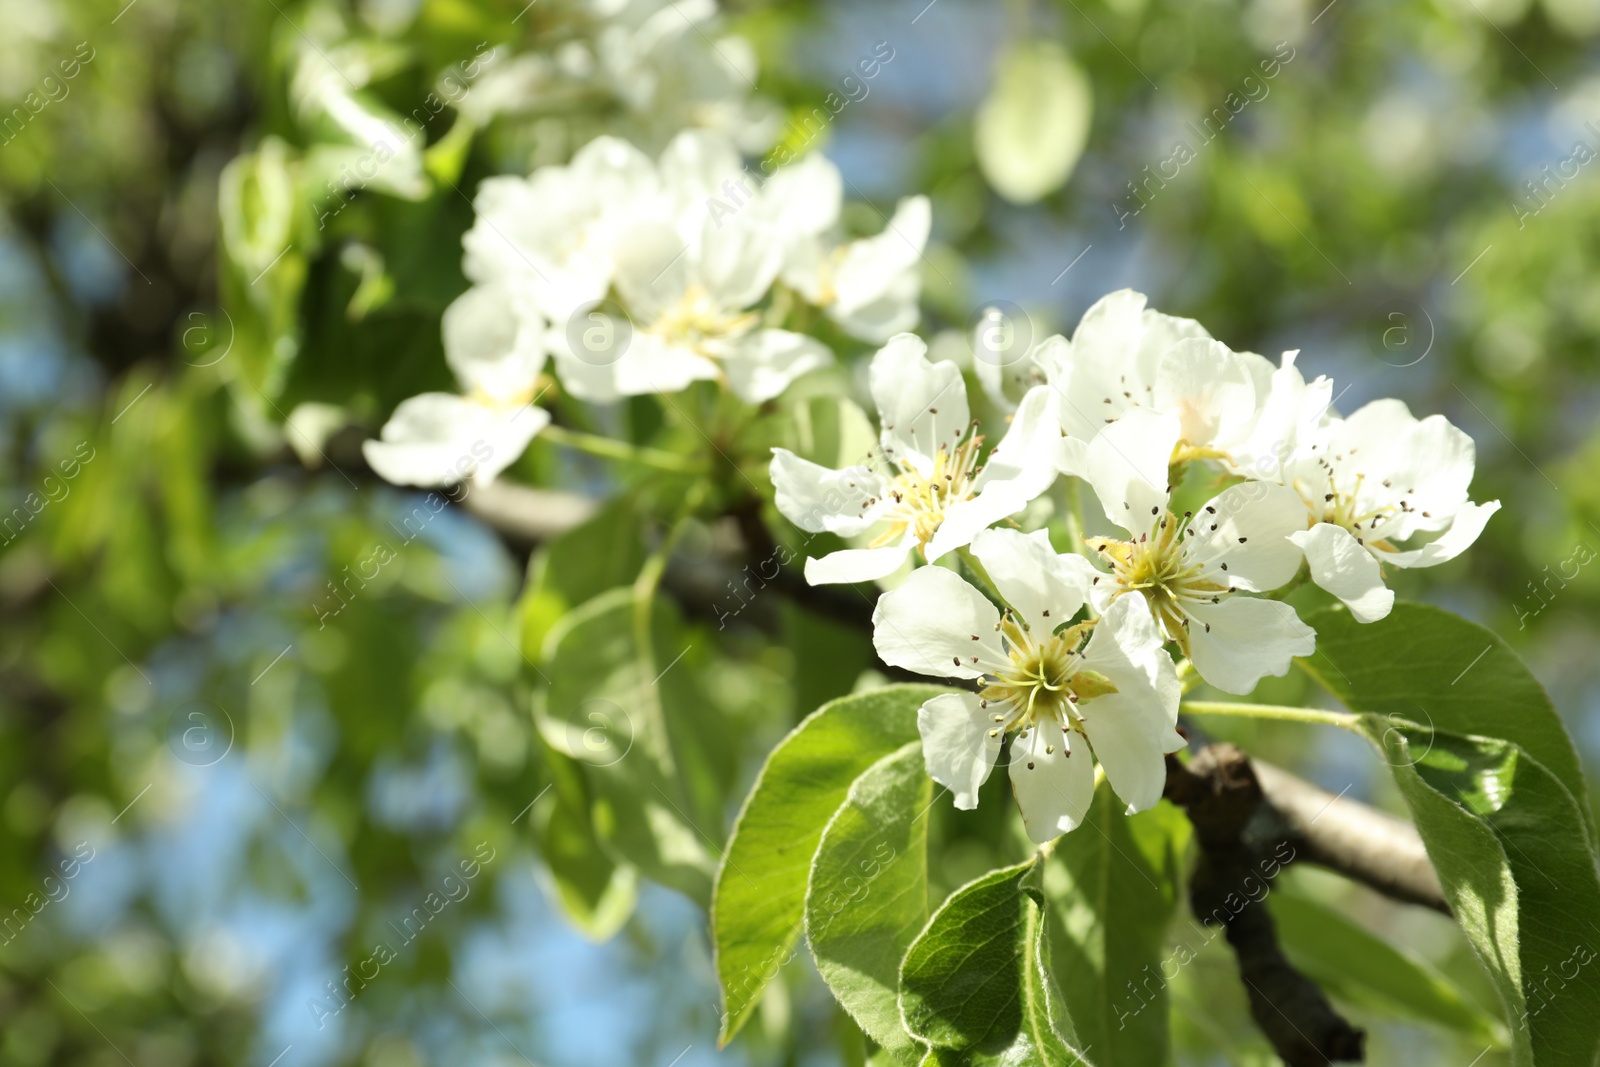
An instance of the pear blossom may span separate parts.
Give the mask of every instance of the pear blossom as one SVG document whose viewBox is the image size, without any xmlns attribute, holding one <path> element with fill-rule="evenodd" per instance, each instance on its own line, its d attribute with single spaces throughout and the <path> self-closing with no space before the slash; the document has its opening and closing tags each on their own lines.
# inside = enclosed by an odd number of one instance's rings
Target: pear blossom
<svg viewBox="0 0 1600 1067">
<path fill-rule="evenodd" d="M 475 221 L 463 239 L 463 271 L 471 281 L 527 294 L 546 317 L 559 325 L 580 307 L 600 302 L 611 285 L 619 236 L 634 220 L 660 210 L 664 192 L 654 164 L 639 149 L 616 137 L 602 135 L 579 150 L 569 164 L 541 167 L 528 177 L 498 176 L 483 181 L 474 200 Z"/>
<path fill-rule="evenodd" d="M 382 429 L 379 439 L 363 443 L 363 454 L 373 470 L 390 483 L 426 487 L 449 485 L 472 478 L 488 483 L 521 455 L 533 437 L 549 423 L 549 413 L 533 405 L 540 375 L 545 363 L 544 321 L 529 300 L 495 287 L 482 286 L 469 289 L 445 310 L 442 327 L 446 358 L 466 395 L 433 392 L 403 400 Z"/>
<path fill-rule="evenodd" d="M 1050 338 L 1029 355 L 1055 389 L 1061 409 L 1060 422 L 1074 440 L 1086 442 L 1129 410 L 1145 409 L 1178 415 L 1181 427 L 1175 461 L 1206 459 L 1229 460 L 1232 450 L 1253 439 L 1260 407 L 1270 391 L 1274 367 L 1258 354 L 1235 351 L 1213 338 L 1194 320 L 1165 315 L 1147 307 L 1145 295 L 1125 289 L 1103 297 L 1084 313 L 1069 344 Z"/>
<path fill-rule="evenodd" d="M 716 195 L 746 178 L 735 146 L 723 136 L 704 131 L 687 131 L 672 140 L 657 166 L 644 161 L 649 173 L 637 176 L 630 205 L 611 205 L 609 220 L 597 225 L 604 233 L 608 279 L 627 312 L 621 319 L 609 307 L 589 312 L 605 342 L 593 351 L 574 341 L 574 330 L 553 338 L 556 364 L 564 386 L 578 398 L 603 403 L 624 396 L 681 391 L 694 381 L 720 380 L 746 402 L 757 403 L 776 397 L 797 377 L 832 362 L 832 352 L 815 339 L 793 331 L 763 326 L 755 306 L 764 299 L 780 272 L 789 243 L 788 227 L 804 225 L 806 181 L 776 182 L 754 191 L 741 209 L 724 214 L 713 208 Z M 597 283 L 589 285 L 590 297 L 605 288 Z"/>
<path fill-rule="evenodd" d="M 925 343 L 910 333 L 893 337 L 872 359 L 868 378 L 880 419 L 880 448 L 868 461 L 837 471 L 803 459 L 784 449 L 774 447 L 770 470 L 780 513 L 809 532 L 831 532 L 847 538 L 871 536 L 867 547 L 847 549 L 807 560 L 805 574 L 811 584 L 869 581 L 892 575 L 917 550 L 929 563 L 971 542 L 981 530 L 1020 511 L 1054 481 L 1060 431 L 1051 418 L 1044 388 L 1025 398 L 1004 438 L 983 461 L 976 423 L 970 421 L 966 392 L 959 368 L 952 361 L 929 362 Z"/>
<path fill-rule="evenodd" d="M 1401 400 L 1385 399 L 1370 403 L 1343 420 L 1332 420 L 1287 459 L 1282 478 L 1302 499 L 1310 527 L 1294 533 L 1290 540 L 1304 552 L 1313 581 L 1345 603 L 1359 622 L 1383 619 L 1391 609 L 1395 594 L 1384 585 L 1380 563 L 1399 568 L 1430 567 L 1455 558 L 1475 541 L 1500 502 L 1474 503 L 1467 496 L 1476 461 L 1473 439 L 1438 414 L 1418 421 Z"/>
<path fill-rule="evenodd" d="M 794 241 L 783 271 L 783 281 L 819 308 L 848 333 L 862 340 L 881 344 L 894 334 L 916 327 L 920 317 L 921 262 L 931 230 L 931 206 L 925 195 L 902 199 L 881 234 L 840 244 L 819 231 L 833 227 L 839 216 L 840 197 L 835 180 L 830 200 L 816 200 L 819 219 L 827 223 Z"/>
<path fill-rule="evenodd" d="M 1088 599 L 1096 571 L 1083 557 L 1055 552 L 1045 531 L 988 530 L 973 540 L 972 551 L 1007 606 L 1003 613 L 978 590 L 948 568 L 928 567 L 915 571 L 901 586 L 881 596 L 874 613 L 874 644 L 883 662 L 927 675 L 976 681 L 978 692 L 940 694 L 924 703 L 917 716 L 929 776 L 952 792 L 957 809 L 971 809 L 999 757 L 1004 739 L 1010 737 L 1009 778 L 1031 840 L 1041 844 L 1080 825 L 1093 799 L 1096 759 L 1130 814 L 1151 808 L 1161 797 L 1165 780 L 1164 756 L 1186 745 L 1175 729 L 1181 688 L 1152 617 L 1133 599 L 1117 600 L 1096 620 L 1071 623 Z"/>
<path fill-rule="evenodd" d="M 1127 540 L 1093 537 L 1088 543 L 1112 571 L 1095 579 L 1095 603 L 1104 611 L 1121 599 L 1143 601 L 1167 638 L 1175 642 L 1206 681 L 1227 692 L 1246 695 L 1263 676 L 1286 674 L 1293 658 L 1314 652 L 1314 633 L 1286 603 L 1244 595 L 1276 589 L 1291 580 L 1300 568 L 1300 553 L 1291 537 L 1305 528 L 1305 505 L 1293 491 L 1270 482 L 1245 482 L 1212 498 L 1198 512 L 1175 515 L 1169 508 L 1168 465 L 1184 431 L 1181 415 L 1133 408 L 1098 434 L 1085 451 L 1084 472 L 1111 523 L 1128 532 Z"/>
</svg>

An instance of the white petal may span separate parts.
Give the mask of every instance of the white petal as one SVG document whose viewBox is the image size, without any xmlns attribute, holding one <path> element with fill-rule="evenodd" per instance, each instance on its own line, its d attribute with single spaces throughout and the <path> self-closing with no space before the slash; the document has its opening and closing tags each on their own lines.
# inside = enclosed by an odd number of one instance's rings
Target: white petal
<svg viewBox="0 0 1600 1067">
<path fill-rule="evenodd" d="M 1358 622 L 1367 623 L 1382 619 L 1391 612 L 1395 594 L 1384 585 L 1378 562 L 1345 528 L 1327 523 L 1319 523 L 1310 529 L 1292 535 L 1291 541 L 1302 550 L 1309 565 L 1310 575 L 1315 584 L 1331 593 L 1347 605 Z"/>
<path fill-rule="evenodd" d="M 1306 530 L 1310 517 L 1307 507 L 1296 491 L 1268 482 L 1241 482 L 1215 497 L 1191 518 L 1189 528 L 1196 532 L 1186 543 L 1186 558 L 1204 565 L 1202 576 L 1223 585 L 1255 591 L 1271 591 L 1290 581 L 1299 569 L 1302 554 L 1290 537 Z"/>
<path fill-rule="evenodd" d="M 1141 598 L 1125 596 L 1113 602 L 1096 627 L 1085 651 L 1085 666 L 1105 675 L 1118 691 L 1082 703 L 1077 707 L 1096 757 L 1100 761 L 1115 792 L 1127 804 L 1129 813 L 1149 809 L 1161 797 L 1165 781 L 1165 753 L 1178 751 L 1187 744 L 1175 728 L 1182 688 L 1153 618 Z"/>
<path fill-rule="evenodd" d="M 527 394 L 544 365 L 545 355 L 542 321 L 533 308 L 518 308 L 512 290 L 496 286 L 476 286 L 467 290 L 447 307 L 442 317 L 442 334 L 447 361 L 466 392 L 479 392 L 492 399 L 502 401 Z"/>
<path fill-rule="evenodd" d="M 916 542 L 913 535 L 898 545 L 877 548 L 840 550 L 819 558 L 808 558 L 805 567 L 805 579 L 810 585 L 833 584 L 851 584 L 882 579 L 894 574 L 906 561 Z"/>
<path fill-rule="evenodd" d="M 1176 412 L 1182 421 L 1182 439 L 1193 447 L 1226 447 L 1243 438 L 1256 412 L 1256 391 L 1248 363 L 1224 344 L 1208 338 L 1185 338 L 1163 353 L 1155 379 L 1154 399 L 1158 410 Z"/>
<path fill-rule="evenodd" d="M 363 443 L 363 455 L 376 473 L 393 484 L 427 487 L 450 485 L 474 476 L 487 483 L 518 458 L 529 442 L 549 421 L 549 413 L 530 404 L 513 409 L 494 409 L 452 394 L 428 393 L 402 401 L 381 431 L 381 440 L 369 440 Z"/>
<path fill-rule="evenodd" d="M 586 352 L 581 355 L 574 354 L 564 340 L 554 347 L 553 356 L 557 375 L 565 391 L 578 399 L 597 404 L 610 403 L 623 396 L 616 382 L 616 365 L 609 348 L 595 355 Z M 626 326 L 597 311 L 592 313 L 591 321 L 598 324 L 593 329 L 610 331 Z M 595 359 L 611 361 L 596 363 Z M 631 344 L 631 333 L 627 343 Z"/>
<path fill-rule="evenodd" d="M 1250 693 L 1263 675 L 1282 676 L 1289 670 L 1293 657 L 1310 655 L 1315 649 L 1315 632 L 1300 620 L 1292 607 L 1281 602 L 1232 594 L 1218 604 L 1187 602 L 1184 606 L 1191 620 L 1188 635 L 1192 660 L 1197 671 L 1209 683 L 1222 691 L 1242 695 Z"/>
<path fill-rule="evenodd" d="M 614 285 L 624 301 L 637 327 L 646 327 L 679 301 L 689 285 L 692 255 L 679 235 L 662 222 L 656 221 L 633 226 L 620 238 L 616 258 Z"/>
<path fill-rule="evenodd" d="M 748 403 L 757 404 L 777 397 L 794 381 L 803 375 L 833 363 L 833 354 L 824 344 L 808 336 L 780 329 L 763 329 L 745 336 L 723 358 L 722 366 L 732 392 Z"/>
<path fill-rule="evenodd" d="M 928 362 L 925 342 L 909 333 L 895 336 L 873 356 L 869 373 L 870 388 L 881 418 L 880 441 L 891 457 L 913 464 L 925 476 L 932 472 L 933 459 L 940 450 L 950 452 L 968 429 L 969 409 L 960 369 L 951 361 Z"/>
<path fill-rule="evenodd" d="M 1153 525 L 1168 503 L 1167 482 L 1170 458 L 1181 433 L 1181 424 L 1176 414 L 1159 415 L 1145 408 L 1133 408 L 1114 423 L 1101 430 L 1089 444 L 1084 461 L 1086 478 L 1094 489 L 1108 518 L 1114 524 L 1130 531 L 1143 530 Z"/>
<path fill-rule="evenodd" d="M 1416 550 L 1383 553 L 1384 561 L 1403 568 L 1428 567 L 1444 563 L 1458 555 L 1474 543 L 1491 516 L 1500 509 L 1500 501 L 1491 501 L 1484 504 L 1468 503 L 1458 511 L 1450 528 L 1434 541 Z"/>
<path fill-rule="evenodd" d="M 897 333 L 913 329 L 920 320 L 919 302 L 921 287 L 920 274 L 912 267 L 895 274 L 872 300 L 846 306 L 836 302 L 827 307 L 828 316 L 846 332 L 857 339 L 873 343 L 882 343 Z"/>
<path fill-rule="evenodd" d="M 683 344 L 674 343 L 658 334 L 636 331 L 613 367 L 616 389 L 622 395 L 638 395 L 681 391 L 694 381 L 718 379 L 721 374 L 718 364 Z"/>
<path fill-rule="evenodd" d="M 988 670 L 1010 665 L 997 628 L 1000 613 L 983 594 L 951 571 L 931 565 L 914 571 L 899 587 L 881 595 L 874 611 L 874 646 L 883 662 L 934 677 L 976 679 Z"/>
<path fill-rule="evenodd" d="M 769 471 L 775 490 L 775 502 L 780 512 L 798 527 L 809 532 L 830 532 L 848 537 L 862 534 L 877 521 L 886 487 L 882 477 L 862 465 L 835 471 L 799 457 L 786 449 L 774 448 Z M 875 504 L 867 504 L 872 499 L 880 500 Z"/>
<path fill-rule="evenodd" d="M 753 212 L 721 220 L 707 219 L 703 225 L 698 249 L 688 255 L 694 260 L 693 275 L 721 309 L 737 311 L 753 305 L 764 296 L 782 268 L 785 249 L 778 233 Z"/>
<path fill-rule="evenodd" d="M 1163 720 L 1161 710 L 1147 701 L 1131 697 L 1119 692 L 1096 698 L 1081 708 L 1087 733 L 1095 756 L 1103 766 L 1112 788 L 1127 806 L 1126 814 L 1151 809 L 1162 796 L 1166 778 L 1165 751 L 1183 747 L 1183 738 Z"/>
<path fill-rule="evenodd" d="M 726 195 L 721 187 L 725 181 L 736 180 L 743 176 L 739 152 L 727 136 L 719 131 L 701 129 L 683 131 L 676 135 L 662 153 L 660 161 L 661 180 L 666 191 L 680 209 L 702 206 L 709 198 Z"/>
<path fill-rule="evenodd" d="M 1105 610 L 1094 632 L 1105 636 L 1092 637 L 1084 652 L 1083 667 L 1107 675 L 1122 693 L 1137 697 L 1149 707 L 1158 710 L 1166 729 L 1158 736 L 1163 752 L 1179 750 L 1185 744 L 1176 729 L 1181 689 L 1172 660 L 1164 648 L 1164 638 L 1143 597 L 1126 595 L 1116 599 Z"/>
<path fill-rule="evenodd" d="M 1049 634 L 1062 624 L 1069 622 L 1086 601 L 1096 572 L 1086 559 L 1078 555 L 1056 553 L 1045 530 L 1029 534 L 1007 529 L 985 530 L 972 543 L 973 552 L 999 593 L 1037 635 Z"/>
<path fill-rule="evenodd" d="M 918 722 L 927 773 L 934 780 L 951 791 L 956 809 L 968 810 L 976 807 L 980 788 L 990 775 L 1000 751 L 1001 737 L 988 735 L 996 726 L 988 709 L 980 708 L 977 695 L 952 693 L 937 696 L 924 703 L 918 711 Z"/>
<path fill-rule="evenodd" d="M 1033 497 L 1025 492 L 1020 482 L 997 482 L 986 487 L 972 498 L 958 502 L 945 509 L 942 520 L 925 549 L 927 562 L 934 562 L 950 552 L 972 543 L 973 538 L 996 523 L 1024 509 Z"/>
<path fill-rule="evenodd" d="M 1048 386 L 1036 386 L 1026 393 L 1019 404 L 1005 435 L 984 460 L 984 467 L 975 484 L 985 486 L 997 481 L 1016 480 L 1029 500 L 1045 491 L 1054 480 L 1057 472 L 1055 457 L 1061 438 L 1061 429 L 1054 402 L 1055 394 Z"/>
<path fill-rule="evenodd" d="M 878 301 L 909 273 L 915 276 L 931 228 L 931 207 L 927 196 L 914 196 L 902 200 L 882 233 L 875 237 L 853 242 L 846 247 L 834 274 L 835 302 L 839 311 L 847 313 Z"/>
<path fill-rule="evenodd" d="M 821 235 L 837 223 L 842 201 L 842 179 L 838 168 L 820 152 L 812 152 L 798 161 L 778 169 L 762 188 L 760 194 L 764 211 L 779 232 L 787 237 Z"/>
<path fill-rule="evenodd" d="M 1009 777 L 1030 839 L 1039 844 L 1045 843 L 1081 824 L 1092 802 L 1095 776 L 1092 757 L 1087 746 L 1080 745 L 1076 752 L 1069 755 L 1068 743 L 1055 719 L 1045 718 L 1035 728 L 1021 732 L 1011 742 Z"/>
</svg>

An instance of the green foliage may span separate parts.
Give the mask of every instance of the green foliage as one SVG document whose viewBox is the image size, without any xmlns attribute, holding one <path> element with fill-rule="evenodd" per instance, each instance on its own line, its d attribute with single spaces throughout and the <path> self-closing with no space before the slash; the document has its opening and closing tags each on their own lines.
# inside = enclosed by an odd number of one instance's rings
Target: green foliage
<svg viewBox="0 0 1600 1067">
<path fill-rule="evenodd" d="M 1506 1011 L 1514 1064 L 1590 1062 L 1600 1049 L 1591 1009 L 1600 999 L 1600 968 L 1594 968 L 1588 917 L 1600 910 L 1600 883 L 1582 779 L 1576 777 L 1571 748 L 1548 701 L 1514 655 L 1481 628 L 1436 610 L 1399 605 L 1389 621 L 1359 630 L 1319 626 L 1319 659 L 1331 665 L 1332 687 L 1359 716 L 1360 727 L 1384 754 L 1432 858 L 1455 916 L 1492 979 Z M 1476 699 L 1456 686 L 1466 672 L 1485 668 Z M 1383 655 L 1374 655 L 1372 630 L 1383 644 Z"/>
<path fill-rule="evenodd" d="M 957 890 L 935 913 L 907 951 L 901 970 L 901 1006 L 906 1029 L 932 1047 L 927 1064 L 1022 1064 L 1061 1067 L 1088 1062 L 1077 1049 L 1054 979 L 1043 919 L 1044 902 L 1038 858 L 1019 865 L 994 871 Z"/>
<path fill-rule="evenodd" d="M 1426 961 L 1378 937 L 1335 908 L 1280 888 L 1271 895 L 1269 905 L 1281 940 L 1292 962 L 1332 995 L 1360 1004 L 1364 1008 L 1402 1018 L 1423 1020 L 1460 1033 L 1476 1043 L 1504 1047 L 1510 1042 L 1505 1026 L 1476 1005 L 1453 980 Z"/>
<path fill-rule="evenodd" d="M 1188 821 L 1178 810 L 1166 805 L 1129 818 L 1109 786 L 1102 783 L 1082 827 L 1058 841 L 1052 861 L 1044 867 L 1043 887 L 1050 902 L 1047 924 L 1060 985 L 1069 1005 L 1078 1036 L 1099 1065 L 1160 1063 L 1168 1057 L 1168 1002 L 1164 968 L 1169 963 L 1162 944 L 1183 883 L 1183 861 L 1190 832 Z"/>
<path fill-rule="evenodd" d="M 932 783 L 924 771 L 921 742 L 912 742 L 879 761 L 857 778 L 824 832 L 813 860 L 805 900 L 805 935 L 822 977 L 862 1030 L 880 1046 L 904 1057 L 915 1054 L 915 1044 L 900 1022 L 899 979 L 901 958 L 928 918 L 927 817 L 932 801 Z"/>
<path fill-rule="evenodd" d="M 836 700 L 812 713 L 773 750 L 743 805 L 719 869 L 711 909 L 711 929 L 724 1005 L 721 1040 L 729 1041 L 753 1012 L 762 990 L 787 960 L 802 929 L 807 885 L 817 844 L 856 780 L 880 759 L 917 739 L 916 710 L 937 689 L 925 686 L 894 686 Z"/>
</svg>

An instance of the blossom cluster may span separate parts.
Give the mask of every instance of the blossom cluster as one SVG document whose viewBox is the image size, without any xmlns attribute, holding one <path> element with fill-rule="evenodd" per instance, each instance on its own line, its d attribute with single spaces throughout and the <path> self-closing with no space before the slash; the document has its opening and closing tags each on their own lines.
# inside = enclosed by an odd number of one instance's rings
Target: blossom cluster
<svg viewBox="0 0 1600 1067">
<path fill-rule="evenodd" d="M 445 353 L 462 392 L 424 394 L 403 402 L 365 454 L 378 474 L 398 484 L 440 485 L 471 476 L 489 480 L 517 458 L 550 416 L 532 404 L 541 393 L 548 361 L 567 395 L 602 404 L 635 395 L 675 393 L 698 381 L 718 381 L 747 404 L 771 400 L 799 376 L 833 362 L 834 352 L 814 336 L 788 328 L 774 291 L 820 310 L 846 334 L 878 343 L 917 324 L 921 257 L 931 225 L 926 197 L 906 198 L 878 235 L 848 242 L 840 236 L 842 181 L 836 166 L 817 153 L 768 174 L 748 169 L 735 143 L 724 134 L 704 130 L 680 132 L 655 161 L 619 137 L 601 136 L 577 152 L 570 163 L 537 168 L 529 177 L 491 177 L 477 191 L 475 222 L 464 238 L 464 271 L 472 285 L 444 314 Z M 474 445 L 485 444 L 493 462 L 476 462 Z"/>
<path fill-rule="evenodd" d="M 968 808 L 1003 752 L 1028 831 L 1040 843 L 1080 824 L 1093 794 L 1096 761 L 1131 812 L 1152 806 L 1162 793 L 1165 754 L 1178 749 L 1179 664 L 1219 690 L 1243 695 L 1315 649 L 1315 633 L 1279 595 L 1304 576 L 1341 600 L 1362 623 L 1384 618 L 1395 600 L 1383 568 L 1429 567 L 1452 559 L 1471 544 L 1499 505 L 1469 500 L 1475 450 L 1471 438 L 1437 414 L 1418 421 L 1400 400 L 1378 400 L 1343 418 L 1334 411 L 1328 379 L 1305 380 L 1291 351 L 1278 362 L 1228 348 L 1195 322 L 1150 310 L 1143 295 L 1121 290 L 1088 309 L 1071 337 L 1047 337 L 1012 365 L 979 357 L 976 376 L 994 404 L 1013 413 L 1002 441 L 985 454 L 958 366 L 927 360 L 923 344 L 910 334 L 893 337 L 871 362 L 871 390 L 880 414 L 880 448 L 855 466 L 833 471 L 777 448 L 770 467 L 779 510 L 801 528 L 851 538 L 853 545 L 806 563 L 811 583 L 888 580 L 874 614 L 875 644 L 883 662 L 934 677 L 965 680 L 972 690 L 933 697 L 918 715 L 928 772 Z M 1106 531 L 1058 553 L 1047 530 L 1022 531 L 1030 504 L 1062 476 L 1080 479 L 1104 516 Z M 1172 490 L 1195 472 L 1220 489 L 1198 507 L 1179 509 Z"/>
</svg>

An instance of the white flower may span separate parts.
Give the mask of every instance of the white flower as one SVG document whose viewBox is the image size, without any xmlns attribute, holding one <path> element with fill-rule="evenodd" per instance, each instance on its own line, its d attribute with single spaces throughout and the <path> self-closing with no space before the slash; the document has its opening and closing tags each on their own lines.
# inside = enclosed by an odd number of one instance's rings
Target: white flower
<svg viewBox="0 0 1600 1067">
<path fill-rule="evenodd" d="M 1293 492 L 1269 482 L 1246 482 L 1217 495 L 1197 513 L 1170 513 L 1167 470 L 1183 431 L 1180 415 L 1134 408 L 1100 432 L 1085 450 L 1084 471 L 1111 523 L 1129 532 L 1125 542 L 1095 537 L 1089 542 L 1113 571 L 1095 581 L 1095 602 L 1103 607 L 1120 599 L 1143 600 L 1166 635 L 1180 647 L 1206 682 L 1231 693 L 1248 694 L 1262 676 L 1286 674 L 1293 657 L 1312 654 L 1315 635 L 1286 603 L 1240 595 L 1246 591 L 1270 591 L 1288 582 L 1298 570 L 1301 557 L 1290 537 L 1305 528 L 1305 506 Z"/>
<path fill-rule="evenodd" d="M 463 239 L 465 275 L 477 284 L 498 284 L 529 295 L 547 318 L 560 325 L 578 308 L 602 300 L 611 284 L 619 233 L 639 215 L 656 209 L 662 194 L 653 163 L 629 143 L 610 136 L 597 138 L 578 151 L 568 165 L 540 167 L 527 179 L 511 176 L 489 178 L 480 185 L 474 204 L 476 219 Z"/>
<path fill-rule="evenodd" d="M 931 230 L 931 208 L 926 196 L 904 198 L 879 235 L 838 245 L 819 231 L 795 242 L 783 271 L 783 281 L 826 312 L 843 330 L 864 341 L 882 343 L 894 334 L 914 328 L 920 319 L 921 261 Z M 840 205 L 836 189 L 828 211 L 821 213 L 829 228 L 837 220 Z"/>
<path fill-rule="evenodd" d="M 1068 345 L 1042 344 L 1034 357 L 1055 389 L 1061 405 L 1060 421 L 1071 437 L 1086 442 L 1129 410 L 1142 409 L 1179 416 L 1181 450 L 1178 459 L 1227 459 L 1232 449 L 1248 440 L 1256 424 L 1259 402 L 1268 395 L 1274 367 L 1257 354 L 1236 352 L 1214 339 L 1195 321 L 1162 314 L 1146 307 L 1145 295 L 1125 289 L 1103 297 L 1084 313 Z"/>
<path fill-rule="evenodd" d="M 544 322 L 528 300 L 499 288 L 482 286 L 469 289 L 445 311 L 442 326 L 446 358 L 466 394 L 428 393 L 403 400 L 382 429 L 380 439 L 363 442 L 363 454 L 373 470 L 390 483 L 428 487 L 453 484 L 471 478 L 488 483 L 521 455 L 534 436 L 550 422 L 548 413 L 533 405 L 538 377 L 545 363 Z"/>
<path fill-rule="evenodd" d="M 615 207 L 608 226 L 611 280 L 630 317 L 624 322 L 603 311 L 590 314 L 602 343 L 594 347 L 565 333 L 555 339 L 555 358 L 564 386 L 581 399 L 604 403 L 622 396 L 676 392 L 699 380 L 723 380 L 739 398 L 755 404 L 778 396 L 793 380 L 832 361 L 832 353 L 818 341 L 793 331 L 762 327 L 754 306 L 766 296 L 781 267 L 789 239 L 784 227 L 799 213 L 789 201 L 805 187 L 778 183 L 752 191 L 736 150 L 724 137 L 706 132 L 685 132 L 668 146 L 652 179 L 640 181 L 633 206 Z M 715 197 L 742 182 L 750 197 L 738 210 L 717 211 Z"/>
<path fill-rule="evenodd" d="M 881 596 L 874 614 L 874 645 L 884 662 L 928 675 L 978 681 L 979 693 L 945 693 L 924 703 L 917 716 L 928 775 L 953 792 L 956 808 L 971 810 L 999 755 L 1003 737 L 1012 734 L 1009 774 L 1030 838 L 1040 844 L 1079 826 L 1093 798 L 1096 758 L 1130 813 L 1150 808 L 1160 799 L 1165 779 L 1164 756 L 1186 744 L 1175 728 L 1181 688 L 1149 614 L 1131 600 L 1117 601 L 1097 621 L 1068 625 L 1085 603 L 1096 572 L 1081 556 L 1056 554 L 1043 530 L 1027 536 L 1012 530 L 990 530 L 973 540 L 974 554 L 1009 607 L 1003 615 L 983 594 L 951 571 L 938 567 L 919 568 L 900 587 Z"/>
<path fill-rule="evenodd" d="M 1395 597 L 1383 584 L 1380 562 L 1403 568 L 1434 566 L 1454 558 L 1474 542 L 1500 502 L 1472 503 L 1467 496 L 1476 461 L 1473 440 L 1438 414 L 1417 421 L 1402 401 L 1388 399 L 1372 402 L 1343 420 L 1332 420 L 1290 457 L 1283 470 L 1284 481 L 1299 495 L 1309 513 L 1310 528 L 1295 533 L 1290 539 L 1304 551 L 1313 581 L 1346 603 L 1357 620 L 1367 623 L 1387 616 Z M 1413 547 L 1404 547 L 1415 538 L 1423 539 Z"/>
<path fill-rule="evenodd" d="M 929 562 L 969 543 L 981 530 L 1021 510 L 1053 482 L 1060 430 L 1048 416 L 1049 405 L 1042 389 L 1024 400 L 1003 440 L 980 467 L 981 436 L 976 436 L 959 367 L 951 362 L 930 363 L 925 344 L 912 334 L 897 335 L 872 358 L 869 385 L 880 416 L 880 453 L 868 463 L 833 471 L 776 447 L 770 470 L 779 510 L 801 529 L 850 537 L 874 534 L 867 548 L 844 550 L 806 561 L 806 578 L 812 584 L 871 581 L 893 574 L 917 548 Z"/>
</svg>

